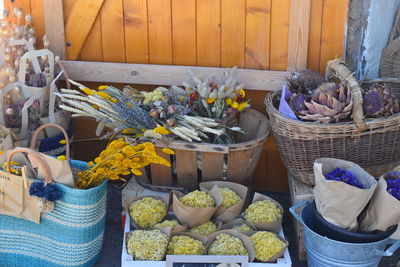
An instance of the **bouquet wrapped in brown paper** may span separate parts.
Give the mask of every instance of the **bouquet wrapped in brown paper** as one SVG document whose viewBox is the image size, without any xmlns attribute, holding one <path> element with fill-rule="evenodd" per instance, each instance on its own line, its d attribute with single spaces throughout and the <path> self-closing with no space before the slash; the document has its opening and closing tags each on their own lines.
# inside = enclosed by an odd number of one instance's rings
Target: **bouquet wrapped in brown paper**
<svg viewBox="0 0 400 267">
<path fill-rule="evenodd" d="M 359 230 L 363 232 L 371 232 L 376 230 L 383 231 L 387 231 L 389 227 L 398 224 L 400 220 L 400 167 L 398 167 L 380 177 L 378 184 L 366 211 L 361 216 Z"/>
<path fill-rule="evenodd" d="M 279 235 L 279 234 L 267 231 L 254 231 L 246 233 L 250 238 L 254 247 L 255 253 L 255 261 L 270 263 L 276 263 L 277 259 L 283 257 L 285 251 L 289 244 L 290 243 Z"/>
<path fill-rule="evenodd" d="M 171 236 L 167 249 L 167 255 L 204 255 L 206 250 L 205 250 L 207 242 L 207 238 L 203 236 L 186 232 L 176 234 Z"/>
<path fill-rule="evenodd" d="M 154 225 L 153 228 L 158 229 L 162 229 L 166 228 L 167 229 L 169 228 L 171 233 L 171 237 L 172 235 L 176 235 L 184 232 L 188 229 L 187 225 L 182 225 L 177 219 L 175 215 L 171 212 L 169 212 L 166 218 L 161 222 Z"/>
<path fill-rule="evenodd" d="M 188 229 L 188 232 L 206 237 L 215 232 L 221 230 L 222 225 L 222 221 L 210 220 L 199 225 Z"/>
<path fill-rule="evenodd" d="M 218 187 L 221 193 L 222 197 L 222 202 L 220 208 L 216 211 L 215 219 L 224 222 L 228 222 L 232 220 L 237 217 L 240 213 L 246 201 L 248 190 L 246 186 L 239 184 L 231 182 L 223 181 L 212 181 L 208 182 L 204 182 L 199 184 L 200 189 L 209 192 L 214 186 Z"/>
<path fill-rule="evenodd" d="M 168 197 L 155 196 L 143 196 L 141 197 L 130 197 L 123 199 L 124 208 L 128 213 L 130 217 L 132 225 L 137 229 L 147 229 L 152 227 L 156 224 L 162 222 L 167 215 L 170 206 L 170 202 Z"/>
<path fill-rule="evenodd" d="M 278 202 L 271 198 L 267 196 L 258 193 L 254 193 L 254 196 L 252 202 L 249 206 L 244 212 L 244 218 L 250 223 L 258 230 L 272 231 L 278 233 L 281 229 L 283 213 L 283 208 Z"/>
<path fill-rule="evenodd" d="M 207 255 L 242 255 L 240 256 L 248 255 L 249 259 L 249 262 L 253 262 L 255 256 L 255 252 L 254 247 L 251 240 L 249 236 L 245 235 L 238 231 L 233 229 L 226 230 L 222 230 L 214 233 L 209 236 L 206 248 Z"/>
<path fill-rule="evenodd" d="M 251 233 L 255 231 L 256 230 L 253 224 L 247 221 L 242 218 L 237 218 L 233 220 L 224 224 L 221 226 L 221 230 L 230 229 L 234 229 L 247 235 L 249 233 Z"/>
<path fill-rule="evenodd" d="M 316 184 L 313 191 L 317 210 L 322 217 L 329 222 L 339 227 L 353 231 L 357 231 L 358 225 L 357 218 L 370 200 L 375 190 L 377 183 L 375 179 L 358 165 L 348 161 L 330 158 L 322 158 L 316 160 L 314 164 L 314 171 Z M 346 178 L 338 178 L 341 174 L 336 175 L 335 172 L 342 172 L 346 172 Z M 328 179 L 324 176 L 333 177 Z M 339 180 L 331 180 L 336 178 Z"/>
<path fill-rule="evenodd" d="M 175 215 L 178 219 L 181 222 L 188 225 L 189 227 L 193 227 L 201 224 L 209 220 L 216 212 L 219 208 L 222 201 L 222 197 L 217 187 L 213 187 L 208 193 L 209 194 L 205 196 L 206 192 L 201 193 L 197 190 L 190 193 L 186 195 L 180 192 L 174 191 L 171 192 L 172 198 L 172 205 Z M 199 196 L 204 195 L 206 200 L 204 202 Z M 203 206 L 201 207 L 193 207 L 195 206 Z M 198 205 L 194 202 L 199 202 Z"/>
</svg>

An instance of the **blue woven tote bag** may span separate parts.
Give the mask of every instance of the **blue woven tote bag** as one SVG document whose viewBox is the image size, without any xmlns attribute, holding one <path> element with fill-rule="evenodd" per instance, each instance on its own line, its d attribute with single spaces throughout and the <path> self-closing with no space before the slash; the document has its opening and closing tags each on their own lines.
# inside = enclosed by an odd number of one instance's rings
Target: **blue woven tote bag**
<svg viewBox="0 0 400 267">
<path fill-rule="evenodd" d="M 55 184 L 62 193 L 62 198 L 55 202 L 55 207 L 52 211 L 42 213 L 40 225 L 27 220 L 4 215 L 0 215 L 0 266 L 39 266 L 93 266 L 100 257 L 105 226 L 106 202 L 107 191 L 106 182 L 94 188 L 84 190 L 80 189 L 71 188 L 58 183 Z M 74 160 L 70 160 L 71 167 L 77 171 L 85 169 L 88 163 Z"/>
</svg>

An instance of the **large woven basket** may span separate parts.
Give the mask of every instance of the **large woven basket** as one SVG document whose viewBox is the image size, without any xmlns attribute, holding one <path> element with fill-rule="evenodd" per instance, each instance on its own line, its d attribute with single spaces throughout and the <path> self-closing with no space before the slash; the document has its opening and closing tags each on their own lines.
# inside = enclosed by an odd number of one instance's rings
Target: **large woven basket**
<svg viewBox="0 0 400 267">
<path fill-rule="evenodd" d="M 137 178 L 138 182 L 154 190 L 168 191 L 180 189 L 191 190 L 197 187 L 199 182 L 205 181 L 222 180 L 226 180 L 247 185 L 251 185 L 252 177 L 262 152 L 264 148 L 264 144 L 270 132 L 269 121 L 264 115 L 253 109 L 248 109 L 240 113 L 239 125 L 246 134 L 238 134 L 236 138 L 237 143 L 230 145 L 217 145 L 205 143 L 192 143 L 181 141 L 174 141 L 168 144 L 156 143 L 157 150 L 167 146 L 175 150 L 175 155 L 172 156 L 161 153 L 167 160 L 171 162 L 172 168 L 154 164 L 142 171 L 144 175 Z"/>
<path fill-rule="evenodd" d="M 357 163 L 373 176 L 377 177 L 400 164 L 400 113 L 389 117 L 376 119 L 356 120 L 353 107 L 353 119 L 358 123 L 350 122 L 324 124 L 294 120 L 284 116 L 277 109 L 280 100 L 281 90 L 272 94 L 268 95 L 265 102 L 271 125 L 271 128 L 276 140 L 280 155 L 287 169 L 294 177 L 302 182 L 313 185 L 315 184 L 313 169 L 313 164 L 315 159 L 323 157 L 330 157 L 342 159 Z M 361 96 L 360 86 L 354 83 L 349 85 L 353 94 L 354 105 L 359 101 L 355 97 Z"/>
</svg>

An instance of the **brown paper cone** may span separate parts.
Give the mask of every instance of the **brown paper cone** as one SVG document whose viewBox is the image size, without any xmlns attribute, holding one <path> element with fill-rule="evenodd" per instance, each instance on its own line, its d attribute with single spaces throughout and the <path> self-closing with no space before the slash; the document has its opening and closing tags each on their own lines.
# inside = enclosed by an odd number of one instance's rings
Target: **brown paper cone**
<svg viewBox="0 0 400 267">
<path fill-rule="evenodd" d="M 255 231 L 256 230 L 254 226 L 254 225 L 242 218 L 237 218 L 229 222 L 224 224 L 221 226 L 221 230 L 229 229 L 233 229 L 234 226 L 238 226 L 243 224 L 243 223 L 249 226 L 254 231 L 246 232 L 242 233 L 248 235 L 248 233 L 251 233 Z"/>
<path fill-rule="evenodd" d="M 261 222 L 254 224 L 250 222 L 246 221 L 255 228 L 259 230 L 270 231 L 277 233 L 281 230 L 282 221 L 283 217 L 283 212 L 284 212 L 283 208 L 280 203 L 273 199 L 269 197 L 262 194 L 256 193 L 254 193 L 254 196 L 252 202 L 253 203 L 258 201 L 267 200 L 273 201 L 281 211 L 282 216 L 275 221 L 273 222 Z"/>
<path fill-rule="evenodd" d="M 219 188 L 225 187 L 235 192 L 241 198 L 240 202 L 227 209 L 221 206 L 217 211 L 215 215 L 215 219 L 224 222 L 228 222 L 236 218 L 240 213 L 245 203 L 248 192 L 248 188 L 243 185 L 231 182 L 223 181 L 212 181 L 210 182 L 204 182 L 199 184 L 200 190 L 207 191 L 207 192 L 211 191 L 213 187 L 217 186 Z"/>
<path fill-rule="evenodd" d="M 139 197 L 130 197 L 123 199 L 123 203 L 125 211 L 126 211 L 130 218 L 131 225 L 133 226 L 137 229 L 144 229 L 146 230 L 151 228 L 142 228 L 138 225 L 137 224 L 131 216 L 129 211 L 129 207 L 131 203 L 137 200 L 141 199 L 145 197 L 151 197 L 162 201 L 167 205 L 167 209 L 169 209 L 170 205 L 169 198 L 165 198 L 160 196 L 143 196 Z M 160 221 L 160 222 L 164 220 L 166 216 Z M 171 228 L 169 227 L 160 227 L 163 228 Z"/>
<path fill-rule="evenodd" d="M 255 256 L 255 261 L 269 263 L 276 263 L 277 259 L 282 258 L 284 255 L 285 251 L 287 248 L 289 244 L 289 243 L 286 239 L 282 238 L 279 234 L 272 232 L 270 233 L 272 233 L 278 238 L 286 244 L 286 246 L 272 257 L 270 260 L 266 261 L 262 261 L 258 260 Z M 246 235 L 250 237 L 254 234 L 258 232 L 256 231 L 252 231 L 254 232 L 249 232 L 244 235 Z"/>
<path fill-rule="evenodd" d="M 206 247 L 206 253 L 208 256 L 208 250 L 211 245 L 219 234 L 225 233 L 238 238 L 243 242 L 244 246 L 248 252 L 249 262 L 253 262 L 255 257 L 255 252 L 254 247 L 251 240 L 249 236 L 245 235 L 238 231 L 234 229 L 229 229 L 225 230 L 222 230 L 215 232 L 208 236 L 208 239 Z"/>
<path fill-rule="evenodd" d="M 379 180 L 378 185 L 375 191 L 366 211 L 362 215 L 360 221 L 359 231 L 366 232 L 371 232 L 377 230 L 383 231 L 387 231 L 389 227 L 398 224 L 400 221 L 400 201 L 393 196 L 387 192 L 387 183 L 383 176 Z"/>
<path fill-rule="evenodd" d="M 183 196 L 183 193 L 175 191 L 171 191 L 172 201 L 172 205 L 175 215 L 178 219 L 181 222 L 188 225 L 189 227 L 193 227 L 201 224 L 211 219 L 211 218 L 217 211 L 222 200 L 222 198 L 217 187 L 215 187 L 208 193 L 216 200 L 216 207 L 212 208 L 194 208 L 186 206 L 181 202 L 179 200 L 180 197 Z"/>
<path fill-rule="evenodd" d="M 313 190 L 317 210 L 322 217 L 329 222 L 339 227 L 353 231 L 357 231 L 358 225 L 357 218 L 370 200 L 375 190 L 377 183 L 375 179 L 358 165 L 351 162 L 337 159 L 327 158 L 316 159 L 314 166 L 314 171 L 316 184 Z M 340 181 L 327 180 L 324 175 L 325 174 L 330 172 L 338 167 L 342 169 L 349 170 L 353 173 L 366 188 L 366 189 L 358 188 Z"/>
</svg>

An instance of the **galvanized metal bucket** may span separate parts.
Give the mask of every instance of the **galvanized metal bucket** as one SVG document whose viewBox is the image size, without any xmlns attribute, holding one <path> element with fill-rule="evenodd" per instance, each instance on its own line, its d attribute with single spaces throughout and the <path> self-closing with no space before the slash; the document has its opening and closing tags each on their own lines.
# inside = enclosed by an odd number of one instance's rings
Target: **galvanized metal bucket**
<svg viewBox="0 0 400 267">
<path fill-rule="evenodd" d="M 400 246 L 400 240 L 393 240 L 388 238 L 372 243 L 349 243 L 337 241 L 326 237 L 314 231 L 312 223 L 308 218 L 303 217 L 303 208 L 311 202 L 301 201 L 290 208 L 290 211 L 293 215 L 304 227 L 304 239 L 307 255 L 308 267 L 373 267 L 378 266 L 382 256 L 391 256 Z M 385 248 L 389 243 L 393 243 L 386 251 Z"/>
</svg>

